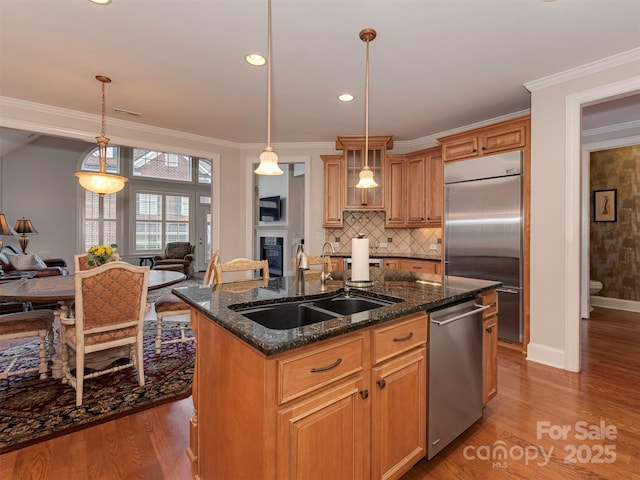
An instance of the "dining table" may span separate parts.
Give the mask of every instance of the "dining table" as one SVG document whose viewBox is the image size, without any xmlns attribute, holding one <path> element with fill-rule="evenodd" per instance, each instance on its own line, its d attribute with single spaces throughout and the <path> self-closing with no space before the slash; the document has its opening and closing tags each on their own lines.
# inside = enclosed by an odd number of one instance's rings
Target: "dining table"
<svg viewBox="0 0 640 480">
<path fill-rule="evenodd" d="M 46 277 L 17 279 L 4 282 L 0 281 L 0 302 L 20 302 L 24 305 L 25 311 L 29 309 L 32 302 L 47 302 L 58 303 L 61 309 L 68 309 L 75 299 L 74 275 L 60 275 Z M 149 270 L 148 290 L 153 290 L 177 284 L 187 278 L 185 274 L 181 272 L 158 270 Z M 101 355 L 94 355 L 93 361 L 87 358 L 86 367 L 100 368 L 125 354 L 124 350 L 120 346 L 118 351 L 112 348 L 113 352 Z M 53 360 L 52 373 L 52 378 L 61 378 L 61 366 L 60 341 L 56 341 L 55 356 Z M 59 336 L 59 318 L 56 318 L 54 330 L 54 338 Z M 104 352 L 95 352 L 99 354 Z"/>
</svg>

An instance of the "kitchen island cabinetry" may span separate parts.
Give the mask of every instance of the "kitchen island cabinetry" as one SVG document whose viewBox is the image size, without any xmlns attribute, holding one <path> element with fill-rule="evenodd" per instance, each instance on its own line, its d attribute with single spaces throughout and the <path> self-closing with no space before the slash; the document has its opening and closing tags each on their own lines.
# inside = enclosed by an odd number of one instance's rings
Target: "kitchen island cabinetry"
<svg viewBox="0 0 640 480">
<path fill-rule="evenodd" d="M 478 295 L 482 305 L 491 305 L 491 307 L 483 312 L 483 403 L 485 404 L 497 394 L 497 351 L 498 329 L 498 313 L 497 292 L 495 290 Z"/>
<path fill-rule="evenodd" d="M 194 312 L 198 322 L 198 359 L 200 384 L 197 390 L 199 409 L 198 419 L 199 449 L 197 460 L 200 479 L 235 478 L 382 478 L 385 472 L 394 474 L 383 478 L 396 478 L 414 465 L 426 453 L 426 359 L 427 315 L 423 312 L 398 319 L 382 327 L 367 329 L 303 347 L 272 357 L 265 357 L 201 314 Z M 371 470 L 380 474 L 370 477 Z M 201 381 L 207 377 L 216 381 Z M 368 447 L 371 434 L 372 449 Z"/>
<path fill-rule="evenodd" d="M 192 423 L 191 453 L 199 480 L 238 478 L 398 478 L 426 454 L 428 368 L 428 312 L 493 291 L 500 283 L 451 276 L 443 283 L 420 282 L 423 274 L 371 267 L 370 272 L 373 286 L 345 291 L 346 272 L 334 272 L 334 279 L 322 284 L 319 279 L 306 281 L 301 294 L 296 277 L 281 277 L 253 282 L 251 288 L 234 288 L 233 284 L 220 284 L 211 289 L 190 286 L 172 289 L 173 293 L 191 306 L 191 316 L 197 339 L 194 402 L 197 407 L 197 422 Z M 384 306 L 347 315 L 337 315 L 299 324 L 303 317 L 289 319 L 291 328 L 275 329 L 266 327 L 243 312 L 269 311 L 271 304 L 290 312 L 288 302 L 299 302 L 310 308 L 352 296 L 361 303 L 363 297 L 391 303 Z"/>
<path fill-rule="evenodd" d="M 470 158 L 515 150 L 522 150 L 528 145 L 529 129 L 529 116 L 506 121 L 501 123 L 464 132 L 437 139 L 442 145 L 442 155 L 445 162 Z"/>
</svg>

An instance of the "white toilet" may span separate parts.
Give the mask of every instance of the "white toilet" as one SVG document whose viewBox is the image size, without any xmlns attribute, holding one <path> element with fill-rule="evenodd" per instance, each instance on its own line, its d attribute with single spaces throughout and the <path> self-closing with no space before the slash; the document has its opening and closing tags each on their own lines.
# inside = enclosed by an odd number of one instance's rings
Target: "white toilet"
<svg viewBox="0 0 640 480">
<path fill-rule="evenodd" d="M 590 296 L 596 295 L 596 294 L 600 292 L 603 286 L 601 282 L 593 280 L 589 280 L 589 290 Z M 590 310 L 588 311 L 593 311 L 593 308 L 590 304 Z"/>
</svg>

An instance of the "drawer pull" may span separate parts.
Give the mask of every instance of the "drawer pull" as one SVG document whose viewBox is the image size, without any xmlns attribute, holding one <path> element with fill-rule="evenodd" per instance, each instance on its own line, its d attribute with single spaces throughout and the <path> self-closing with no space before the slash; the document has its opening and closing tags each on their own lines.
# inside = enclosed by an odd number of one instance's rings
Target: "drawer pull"
<svg viewBox="0 0 640 480">
<path fill-rule="evenodd" d="M 336 367 L 342 362 L 342 358 L 338 358 L 335 362 L 327 366 L 321 367 L 315 367 L 310 369 L 310 373 L 314 373 L 326 371 L 332 369 Z"/>
<path fill-rule="evenodd" d="M 361 396 L 363 399 L 367 399 L 369 395 L 368 389 L 367 391 L 366 389 L 359 392 Z"/>
<path fill-rule="evenodd" d="M 397 338 L 393 338 L 393 341 L 396 342 L 401 342 L 406 341 L 412 338 L 413 336 L 413 332 L 409 332 L 409 334 L 404 337 Z"/>
<path fill-rule="evenodd" d="M 377 384 L 381 390 L 382 389 L 386 386 L 386 381 L 383 379 L 381 379 L 377 381 Z"/>
<path fill-rule="evenodd" d="M 492 333 L 492 327 L 488 327 L 487 329 L 486 327 L 486 331 L 490 334 Z"/>
</svg>

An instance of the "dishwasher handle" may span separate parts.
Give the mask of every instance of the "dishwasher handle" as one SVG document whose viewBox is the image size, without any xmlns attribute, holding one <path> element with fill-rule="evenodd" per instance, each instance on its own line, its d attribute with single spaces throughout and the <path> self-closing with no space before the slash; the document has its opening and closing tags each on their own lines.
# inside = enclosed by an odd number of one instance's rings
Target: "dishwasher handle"
<svg viewBox="0 0 640 480">
<path fill-rule="evenodd" d="M 492 305 L 482 305 L 474 304 L 475 309 L 456 316 L 451 317 L 444 320 L 437 320 L 431 319 L 430 321 L 436 325 L 441 326 L 445 325 L 466 317 L 477 313 L 483 311 L 492 307 Z"/>
</svg>

